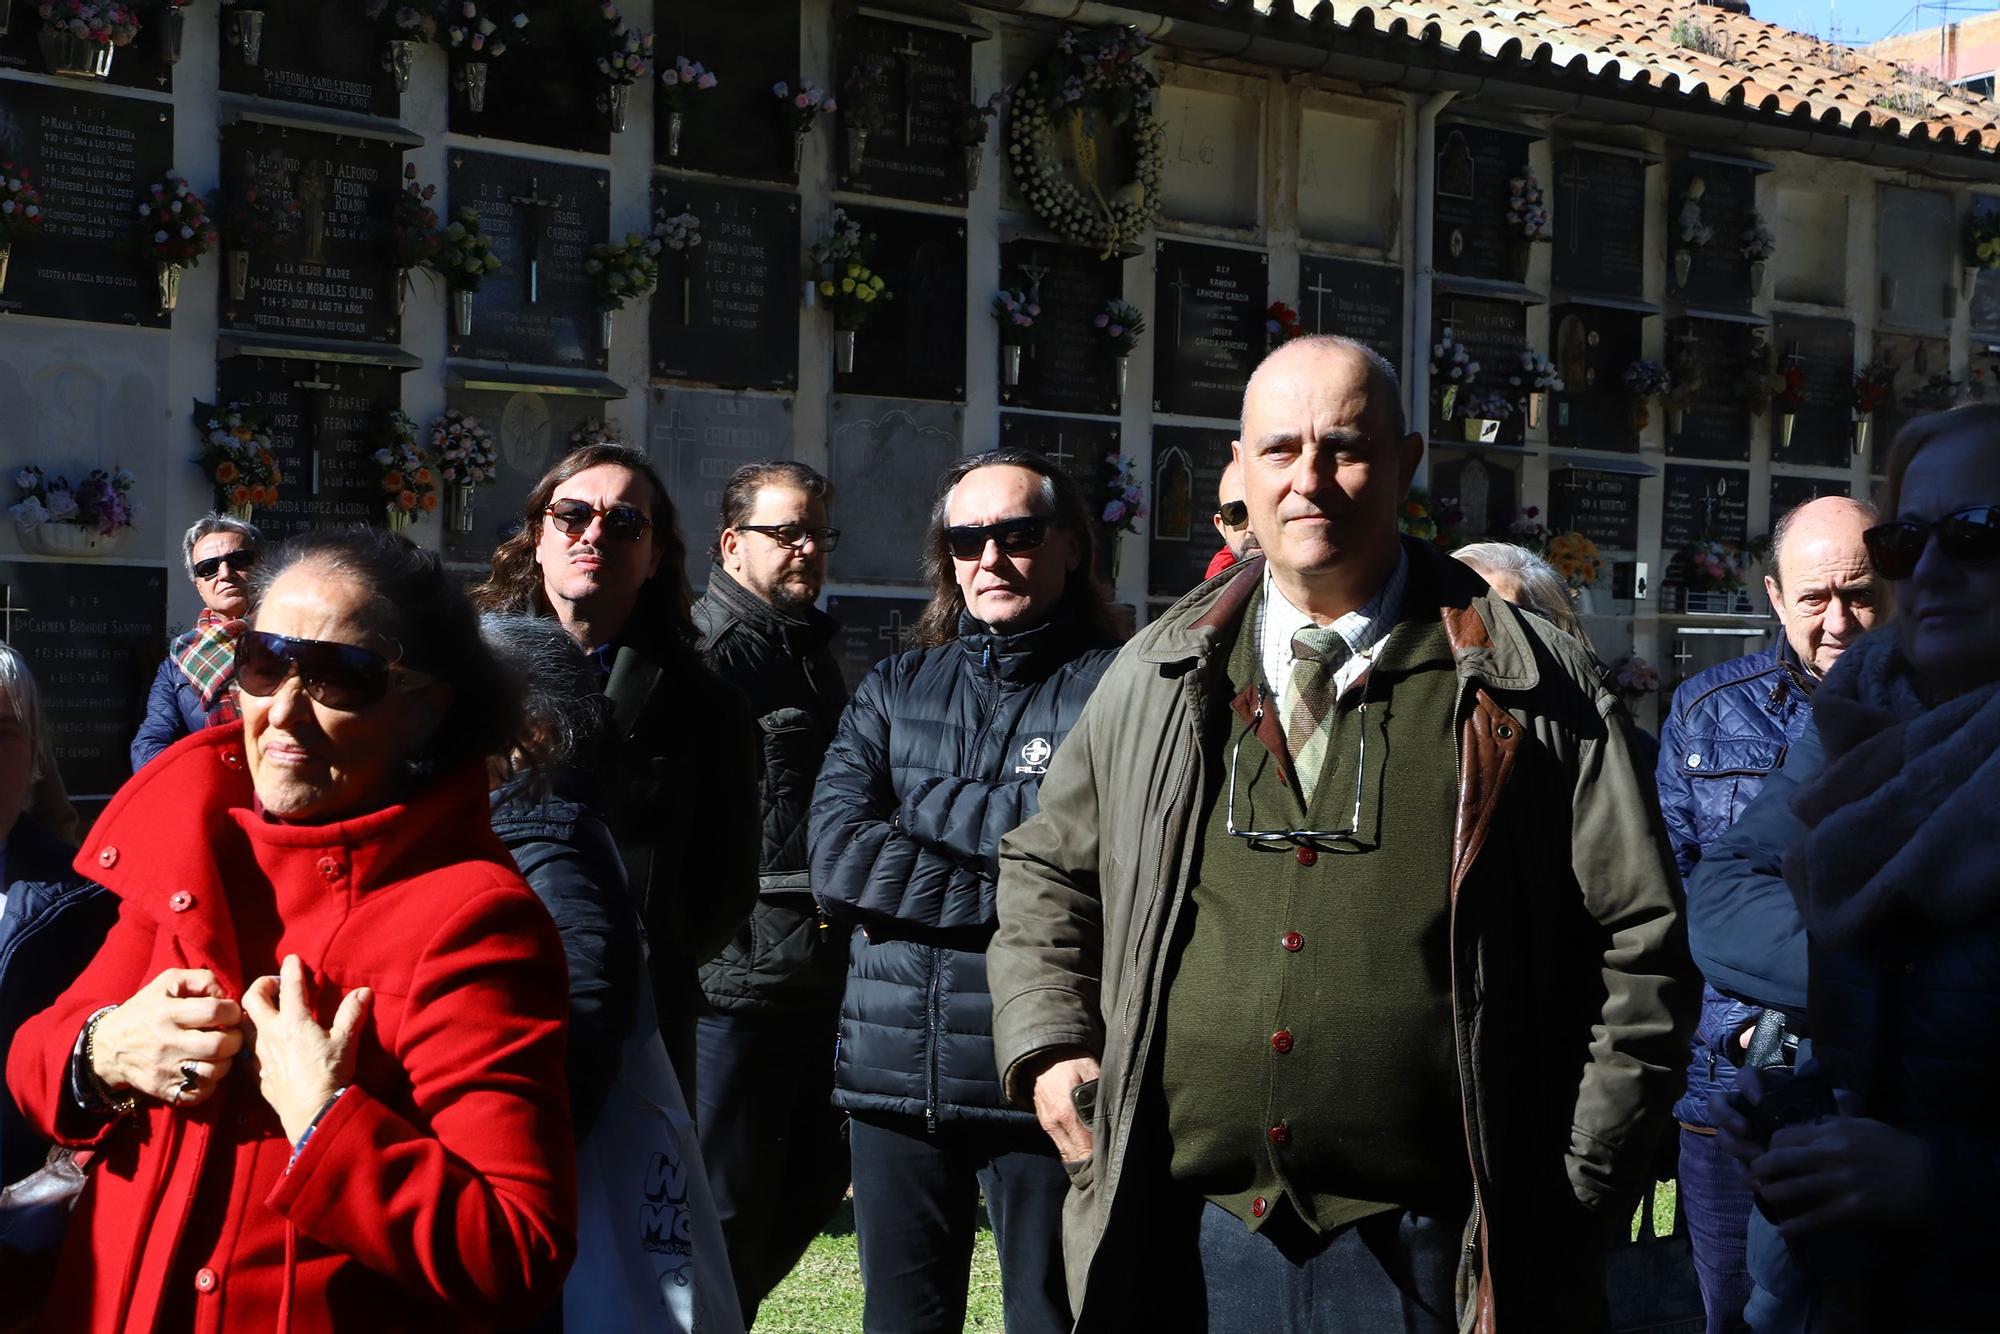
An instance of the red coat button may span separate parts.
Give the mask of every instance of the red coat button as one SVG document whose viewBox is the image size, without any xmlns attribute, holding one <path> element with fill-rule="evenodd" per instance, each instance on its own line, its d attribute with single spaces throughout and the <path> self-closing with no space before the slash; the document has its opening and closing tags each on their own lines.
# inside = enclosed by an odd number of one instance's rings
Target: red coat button
<svg viewBox="0 0 2000 1334">
<path fill-rule="evenodd" d="M 189 891 L 184 890 L 174 893 L 169 900 L 169 908 L 176 913 L 183 913 L 189 911 L 195 904 L 195 896 Z"/>
<path fill-rule="evenodd" d="M 1279 1148 L 1283 1148 L 1289 1145 L 1291 1138 L 1288 1126 L 1282 1122 L 1269 1128 L 1267 1132 L 1267 1138 L 1272 1145 Z"/>
<path fill-rule="evenodd" d="M 1289 1053 L 1292 1049 L 1294 1044 L 1293 1036 L 1288 1030 L 1280 1029 L 1271 1036 L 1270 1044 L 1275 1051 L 1281 1054 Z"/>
<path fill-rule="evenodd" d="M 1251 1206 L 1252 1217 L 1262 1218 L 1268 1210 L 1268 1203 L 1266 1199 L 1260 1196 L 1253 1199 Z"/>
<path fill-rule="evenodd" d="M 107 845 L 100 849 L 97 855 L 97 860 L 101 867 L 108 868 L 115 866 L 119 858 L 119 851 L 115 846 Z"/>
<path fill-rule="evenodd" d="M 221 751 L 219 757 L 224 765 L 232 769 L 240 769 L 243 764 L 242 754 L 232 747 Z"/>
<path fill-rule="evenodd" d="M 218 1285 L 218 1277 L 211 1268 L 205 1267 L 198 1270 L 194 1280 L 197 1290 L 205 1294 L 214 1292 Z"/>
<path fill-rule="evenodd" d="M 331 856 L 324 856 L 317 862 L 317 869 L 324 879 L 330 882 L 335 881 L 345 874 L 346 867 L 340 860 Z"/>
<path fill-rule="evenodd" d="M 1310 867 L 1316 864 L 1318 854 L 1313 848 L 1306 846 L 1299 846 L 1296 852 L 1296 859 L 1301 866 Z"/>
<path fill-rule="evenodd" d="M 1281 945 L 1286 951 L 1296 953 L 1303 949 L 1305 940 L 1301 932 L 1294 931 L 1288 931 L 1281 938 Z"/>
</svg>

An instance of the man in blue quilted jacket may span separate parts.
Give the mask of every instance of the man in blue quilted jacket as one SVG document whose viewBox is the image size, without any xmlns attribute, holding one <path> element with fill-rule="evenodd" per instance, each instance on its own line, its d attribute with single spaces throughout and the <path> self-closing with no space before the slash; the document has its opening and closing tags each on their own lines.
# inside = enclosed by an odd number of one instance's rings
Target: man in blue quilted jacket
<svg viewBox="0 0 2000 1334">
<path fill-rule="evenodd" d="M 1873 508 L 1845 497 L 1822 497 L 1783 514 L 1774 528 L 1766 590 L 1784 631 L 1775 647 L 1707 669 L 1679 686 L 1662 735 L 1657 780 L 1665 821 L 1683 880 L 1688 880 L 1704 852 L 1736 822 L 1810 722 L 1812 690 L 1841 653 L 1876 622 L 1883 594 L 1867 557 L 1861 532 L 1877 520 Z M 1750 1290 L 1743 1253 L 1751 1203 L 1748 1185 L 1716 1144 L 1708 1103 L 1730 1092 L 1748 1035 L 1764 1012 L 1748 997 L 1710 980 L 1706 985 L 1684 1095 L 1674 1111 L 1681 1124 L 1679 1184 L 1711 1334 L 1747 1329 L 1741 1317 Z M 1773 1013 L 1768 1029 L 1789 1018 Z"/>
<path fill-rule="evenodd" d="M 982 1194 L 998 1248 L 1004 1321 L 1009 1334 L 1068 1334 L 1071 1326 L 1059 1221 L 1070 1178 L 1032 1112 L 1008 1105 L 995 1061 L 986 951 L 996 926 L 995 887 L 1000 838 L 1038 810 L 1041 779 L 1115 652 L 1117 637 L 1103 587 L 1096 582 L 1092 518 L 1077 482 L 1039 453 L 1007 448 L 960 460 L 941 479 L 923 559 L 933 596 L 916 626 L 916 648 L 879 663 L 855 691 L 821 767 L 810 813 L 811 888 L 831 921 L 853 931 L 834 1071 L 834 1103 L 848 1112 L 854 1204 L 867 1334 L 955 1334 L 963 1328 L 978 1201 Z"/>
</svg>

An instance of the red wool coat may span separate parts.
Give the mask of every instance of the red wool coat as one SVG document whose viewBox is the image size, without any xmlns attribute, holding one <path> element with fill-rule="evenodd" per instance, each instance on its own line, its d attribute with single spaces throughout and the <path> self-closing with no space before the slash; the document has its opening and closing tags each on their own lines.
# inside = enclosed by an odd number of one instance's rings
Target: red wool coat
<svg viewBox="0 0 2000 1334">
<path fill-rule="evenodd" d="M 409 803 L 326 826 L 279 825 L 254 812 L 240 731 L 219 728 L 185 738 L 135 775 L 98 821 L 76 863 L 122 898 L 120 918 L 99 954 L 56 1005 L 21 1027 L 7 1062 L 8 1085 L 29 1119 L 57 1141 L 99 1151 L 68 1230 L 44 1329 L 110 1331 L 437 1331 L 519 1323 L 556 1298 L 573 1252 L 577 1185 L 563 1067 L 568 988 L 556 927 L 490 831 L 483 777 L 470 768 L 427 788 Z M 354 1079 L 297 1158 L 246 1064 L 234 1066 L 213 1098 L 183 1112 L 142 1097 L 140 1111 L 108 1125 L 77 1110 L 65 1087 L 71 1055 L 87 1017 L 171 968 L 210 968 L 232 998 L 286 954 L 298 953 L 317 989 L 318 1021 L 329 1025 L 341 994 L 363 984 L 375 989 Z"/>
</svg>

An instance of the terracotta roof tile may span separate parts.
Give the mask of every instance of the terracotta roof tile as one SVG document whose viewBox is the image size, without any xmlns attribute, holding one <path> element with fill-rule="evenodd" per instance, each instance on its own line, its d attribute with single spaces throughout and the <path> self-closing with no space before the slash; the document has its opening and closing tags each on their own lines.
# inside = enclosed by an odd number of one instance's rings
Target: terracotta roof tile
<svg viewBox="0 0 2000 1334">
<path fill-rule="evenodd" d="M 1533 8 L 1459 0 L 1237 0 L 1273 17 L 1310 18 L 1316 10 L 1338 27 L 1381 32 L 1465 52 L 1668 89 L 1695 100 L 1801 117 L 1834 126 L 1883 130 L 1911 138 L 2000 148 L 2000 127 L 1994 103 L 1966 99 L 1864 51 L 1838 46 L 1749 17 L 1672 0 L 1553 0 Z M 1672 36 L 1677 21 L 1690 16 L 1723 39 L 1723 51 L 1714 55 L 1679 45 Z"/>
</svg>

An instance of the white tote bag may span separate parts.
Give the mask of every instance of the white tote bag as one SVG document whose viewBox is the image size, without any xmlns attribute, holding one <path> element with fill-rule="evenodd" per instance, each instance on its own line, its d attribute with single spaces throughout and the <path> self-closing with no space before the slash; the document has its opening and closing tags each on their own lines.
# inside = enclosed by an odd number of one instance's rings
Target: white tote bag
<svg viewBox="0 0 2000 1334">
<path fill-rule="evenodd" d="M 621 1069 L 591 1130 L 578 1148 L 579 1214 L 576 1258 L 563 1291 L 564 1324 L 567 1331 L 672 1331 L 676 1334 L 744 1334 L 741 1313 L 718 1219 L 699 1150 L 696 1132 L 656 1025 L 650 983 L 642 967 L 636 1013 L 648 1020 L 623 1046 Z"/>
</svg>

